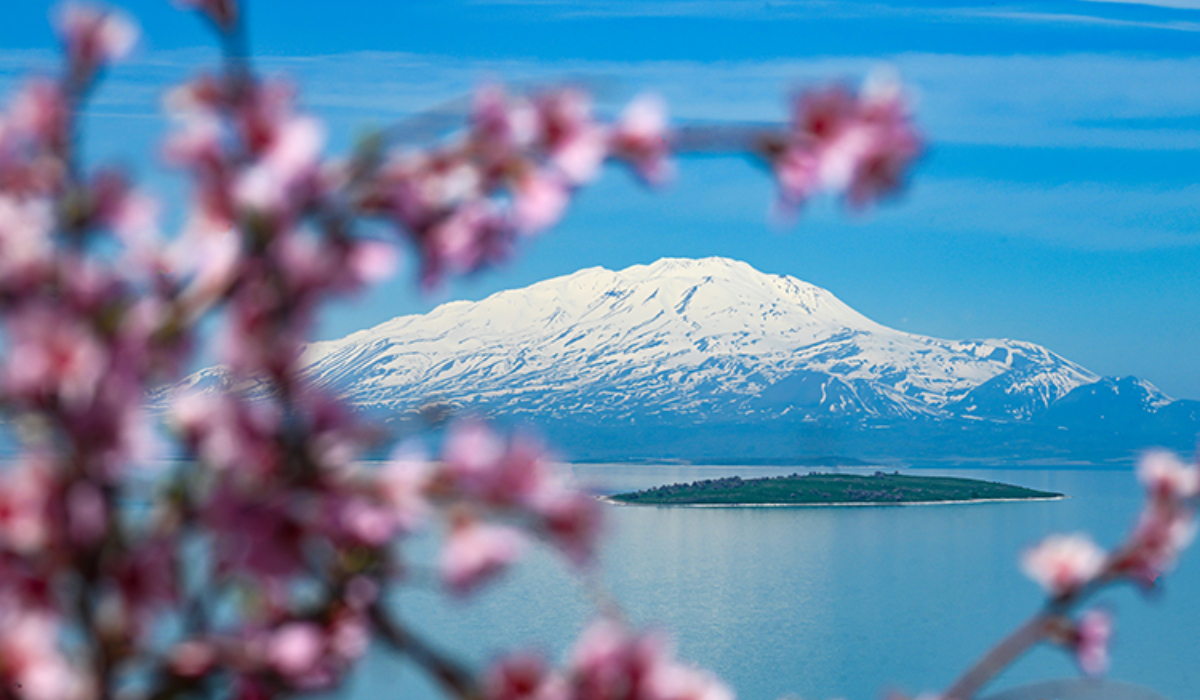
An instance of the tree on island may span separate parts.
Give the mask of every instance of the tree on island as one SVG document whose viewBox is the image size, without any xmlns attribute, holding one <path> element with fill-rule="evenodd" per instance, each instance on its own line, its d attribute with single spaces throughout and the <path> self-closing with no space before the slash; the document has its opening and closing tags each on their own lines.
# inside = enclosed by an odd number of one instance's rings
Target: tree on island
<svg viewBox="0 0 1200 700">
<path fill-rule="evenodd" d="M 791 123 L 774 129 L 727 126 L 669 129 L 661 102 L 638 98 L 613 123 L 596 119 L 587 93 L 571 87 L 515 95 L 495 85 L 478 91 L 460 135 L 420 151 L 391 147 L 406 124 L 366 137 L 345 160 L 326 159 L 322 123 L 296 109 L 292 87 L 256 73 L 237 0 L 181 0 L 216 32 L 224 64 L 170 91 L 166 101 L 177 123 L 164 154 L 193 181 L 191 206 L 177 236 L 160 236 L 155 205 L 121 170 L 82 162 L 80 116 L 110 63 L 130 50 L 138 33 L 123 13 L 89 5 L 67 5 L 55 16 L 65 59 L 56 79 L 31 79 L 12 97 L 0 122 L 0 303 L 5 331 L 0 397 L 23 442 L 20 460 L 0 475 L 0 696 L 25 700 L 221 697 L 249 700 L 336 689 L 375 639 L 415 662 L 450 694 L 468 700 L 721 700 L 731 693 L 715 676 L 675 660 L 661 637 L 629 627 L 610 598 L 599 595 L 599 620 L 581 636 L 561 670 L 538 656 L 518 652 L 483 670 L 468 668 L 434 641 L 421 638 L 386 604 L 388 588 L 406 582 L 405 538 L 436 515 L 449 524 L 437 571 L 450 595 L 469 596 L 519 557 L 531 539 L 543 541 L 581 570 L 593 565 L 602 507 L 555 476 L 540 445 L 522 436 L 502 437 L 478 422 L 457 425 L 437 461 L 401 446 L 382 469 L 363 469 L 356 458 L 388 439 L 339 399 L 310 387 L 295 366 L 321 302 L 358 291 L 389 273 L 395 245 L 404 241 L 418 254 L 423 287 L 505 260 L 527 238 L 552 227 L 605 160 L 617 160 L 651 186 L 670 178 L 672 152 L 742 152 L 760 162 L 778 181 L 780 212 L 793 216 L 813 196 L 832 192 L 859 209 L 898 191 L 921 147 L 902 88 L 888 81 L 815 89 L 794 99 Z M 1049 604 L 942 695 L 966 700 L 1027 647 L 1046 640 L 1071 650 L 1089 674 L 1105 667 L 1109 619 L 1101 612 L 1074 613 L 1098 588 L 1129 580 L 1151 589 L 1191 538 L 1200 471 L 1166 453 L 1151 453 L 1139 467 L 1150 494 L 1147 509 L 1125 545 L 1106 553 L 1081 536 L 1053 537 L 1027 553 L 1022 566 L 1048 590 Z M 171 406 L 170 425 L 190 458 L 146 477 L 140 470 L 155 445 L 146 391 L 177 379 L 201 341 L 199 326 L 219 316 L 218 353 L 240 383 L 266 387 L 252 398 L 236 391 L 180 396 Z"/>
</svg>

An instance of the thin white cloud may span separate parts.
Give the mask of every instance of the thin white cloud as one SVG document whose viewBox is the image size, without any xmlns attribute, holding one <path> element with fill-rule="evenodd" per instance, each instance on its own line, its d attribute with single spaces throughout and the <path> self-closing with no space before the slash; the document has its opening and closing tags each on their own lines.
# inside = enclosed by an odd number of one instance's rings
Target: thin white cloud
<svg viewBox="0 0 1200 700">
<path fill-rule="evenodd" d="M 1157 21 L 1135 20 L 1092 15 L 1064 13 L 1047 13 L 1016 11 L 966 11 L 965 14 L 981 17 L 1043 23 L 1070 24 L 1082 24 L 1111 27 L 1153 29 L 1174 31 L 1195 32 L 1200 31 L 1200 23 L 1189 21 Z M 1109 0 L 1098 0 L 1104 2 Z"/>
<path fill-rule="evenodd" d="M 1194 0 L 1085 0 L 1083 1 L 1116 4 L 1123 4 L 1144 5 L 1183 10 L 1200 10 L 1200 1 Z"/>
<path fill-rule="evenodd" d="M 1200 149 L 1200 59 L 1077 54 L 1058 56 L 982 56 L 907 54 L 895 57 L 893 64 L 918 95 L 918 120 L 934 142 L 1001 146 L 1187 150 Z M 335 134 L 353 134 L 364 121 L 382 125 L 466 94 L 483 81 L 499 79 L 529 86 L 578 79 L 600 94 L 602 105 L 611 110 L 642 90 L 658 91 L 668 100 L 674 118 L 687 121 L 780 121 L 786 118 L 787 95 L 794 88 L 839 78 L 857 81 L 879 64 L 875 59 L 839 58 L 704 63 L 679 61 L 643 62 L 484 60 L 385 52 L 287 58 L 266 58 L 260 62 L 269 72 L 283 73 L 300 85 L 302 102 L 329 120 Z M 115 69 L 95 96 L 94 110 L 107 114 L 157 114 L 162 90 L 206 64 L 196 52 L 153 53 Z M 29 64 L 29 55 L 0 51 L 0 91 L 9 92 Z"/>
<path fill-rule="evenodd" d="M 1200 0 L 1082 0 L 1077 3 L 1056 3 L 1057 6 L 1079 10 L 1057 12 L 1035 9 L 1023 4 L 991 5 L 964 4 L 953 6 L 925 5 L 914 2 L 837 2 L 830 0 L 767 0 L 762 2 L 749 0 L 472 0 L 470 4 L 531 11 L 541 19 L 686 17 L 769 20 L 791 20 L 807 18 L 865 18 L 918 17 L 928 19 L 974 19 L 1065 24 L 1085 24 L 1111 27 L 1144 28 L 1177 31 L 1200 31 L 1196 23 L 1185 20 L 1154 20 L 1112 16 L 1108 9 L 1105 14 L 1091 14 L 1091 10 L 1101 11 L 1100 4 L 1115 10 L 1118 5 L 1141 5 L 1177 10 L 1200 9 Z"/>
<path fill-rule="evenodd" d="M 896 57 L 895 66 L 918 93 L 917 119 L 935 147 L 946 144 L 1047 148 L 1200 151 L 1200 58 L 1171 59 L 1105 55 L 1019 56 L 1015 57 L 909 54 Z M 549 83 L 574 75 L 596 87 L 609 110 L 645 88 L 663 94 L 677 120 L 749 122 L 785 120 L 788 91 L 794 86 L 818 84 L 840 76 L 856 81 L 878 64 L 871 59 L 837 58 L 756 62 L 591 62 L 482 61 L 398 53 L 359 54 L 263 59 L 266 70 L 288 74 L 300 85 L 303 103 L 328 121 L 335 151 L 344 149 L 364 124 L 387 125 L 421 110 L 464 95 L 483 79 L 499 77 L 525 84 Z M 938 219 L 963 230 L 1032 236 L 1072 246 L 1115 248 L 1157 247 L 1200 244 L 1200 213 L 1200 189 L 1088 183 L 1052 187 L 994 180 L 933 182 L 919 177 L 910 199 L 894 216 Z M 154 54 L 114 71 L 95 98 L 91 137 L 103 143 L 97 152 L 143 151 L 160 128 L 136 129 L 137 149 L 128 126 L 130 116 L 151 126 L 163 87 L 198 70 L 198 55 Z M 0 87 L 15 85 L 20 60 L 9 52 L 0 52 Z M 737 200 L 765 203 L 769 186 L 756 182 L 757 196 L 739 192 Z M 728 187 L 698 198 L 705 202 L 722 201 L 733 192 Z M 1146 172 L 1141 179 L 1152 183 L 1155 174 Z"/>
</svg>

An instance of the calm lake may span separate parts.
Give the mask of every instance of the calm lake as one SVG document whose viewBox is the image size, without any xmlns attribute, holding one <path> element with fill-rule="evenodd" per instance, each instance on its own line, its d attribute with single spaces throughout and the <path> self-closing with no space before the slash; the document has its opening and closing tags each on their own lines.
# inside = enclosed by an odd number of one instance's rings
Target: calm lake
<svg viewBox="0 0 1200 700">
<path fill-rule="evenodd" d="M 874 699 L 890 688 L 912 692 L 941 690 L 995 641 L 1034 611 L 1042 601 L 1039 589 L 1018 571 L 1020 551 L 1049 533 L 1087 531 L 1103 545 L 1115 544 L 1135 517 L 1142 494 L 1131 469 L 913 469 L 910 474 L 940 474 L 1000 481 L 1068 494 L 1060 501 L 959 505 L 807 508 L 702 508 L 608 507 L 610 530 L 598 575 L 636 622 L 669 628 L 681 657 L 716 671 L 743 699 L 774 700 L 779 697 Z M 505 649 L 535 647 L 560 656 L 594 613 L 587 586 L 556 558 L 539 549 L 500 583 L 466 602 L 450 600 L 419 580 L 399 591 L 392 602 L 416 629 L 479 666 Z M 1116 613 L 1113 677 L 1149 687 L 1175 700 L 1200 697 L 1200 555 L 1193 549 L 1151 600 L 1129 590 L 1113 591 L 1099 599 Z M 569 466 L 577 478 L 607 493 L 720 476 L 770 476 L 808 470 L 798 468 L 613 465 Z M 373 652 L 339 698 L 426 700 L 440 695 L 406 663 L 380 650 Z M 987 691 L 1052 677 L 1074 676 L 1074 665 L 1060 650 L 1043 647 L 1034 650 Z M 428 539 L 409 546 L 409 560 L 433 566 L 437 551 Z"/>
</svg>

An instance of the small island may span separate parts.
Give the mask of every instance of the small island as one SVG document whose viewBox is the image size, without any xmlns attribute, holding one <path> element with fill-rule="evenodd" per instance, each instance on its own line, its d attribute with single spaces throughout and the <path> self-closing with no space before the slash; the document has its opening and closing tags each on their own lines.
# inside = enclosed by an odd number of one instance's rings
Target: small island
<svg viewBox="0 0 1200 700">
<path fill-rule="evenodd" d="M 609 496 L 605 499 L 616 504 L 671 506 L 796 506 L 883 505 L 986 502 L 1024 500 L 1046 500 L 1063 498 L 1063 494 L 1036 490 L 1008 484 L 963 478 L 904 475 L 877 471 L 872 475 L 854 475 L 827 473 L 793 474 L 785 476 L 746 479 L 736 476 L 698 481 L 688 484 L 673 484 L 640 491 Z"/>
</svg>

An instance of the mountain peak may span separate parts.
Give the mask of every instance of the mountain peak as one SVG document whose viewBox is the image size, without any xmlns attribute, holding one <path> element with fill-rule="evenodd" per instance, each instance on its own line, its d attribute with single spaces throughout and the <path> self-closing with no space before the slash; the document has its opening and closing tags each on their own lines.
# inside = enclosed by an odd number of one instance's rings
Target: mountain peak
<svg viewBox="0 0 1200 700">
<path fill-rule="evenodd" d="M 1097 376 L 1036 345 L 1009 341 L 945 341 L 887 328 L 863 316 L 828 291 L 789 276 L 765 274 L 740 261 L 715 257 L 699 259 L 668 258 L 615 271 L 597 267 L 494 294 L 481 301 L 444 304 L 426 315 L 401 317 L 342 339 L 309 345 L 301 362 L 318 383 L 348 392 L 361 405 L 396 410 L 438 397 L 485 412 L 584 417 L 651 415 L 699 418 L 718 415 L 744 421 L 767 415 L 915 416 L 983 415 L 1018 419 Z M 970 406 L 956 411 L 952 405 L 971 394 Z M 984 393 L 971 392 L 987 383 Z"/>
</svg>

